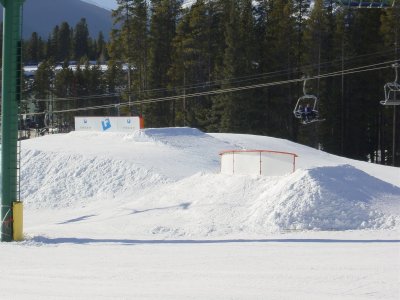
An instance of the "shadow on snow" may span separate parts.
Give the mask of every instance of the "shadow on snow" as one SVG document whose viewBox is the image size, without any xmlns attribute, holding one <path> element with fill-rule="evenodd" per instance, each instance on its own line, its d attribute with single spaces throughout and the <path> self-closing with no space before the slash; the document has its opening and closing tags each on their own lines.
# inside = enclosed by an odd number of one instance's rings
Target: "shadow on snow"
<svg viewBox="0 0 400 300">
<path fill-rule="evenodd" d="M 390 240 L 368 239 L 357 240 L 351 239 L 348 240 L 344 239 L 242 239 L 210 240 L 150 240 L 128 239 L 103 239 L 81 238 L 70 237 L 56 238 L 50 238 L 42 236 L 36 236 L 31 239 L 32 241 L 45 244 L 95 244 L 99 243 L 110 244 L 131 245 L 148 244 L 221 244 L 236 243 L 240 244 L 253 243 L 332 243 L 355 244 L 389 243 L 400 243 L 399 239 Z"/>
</svg>

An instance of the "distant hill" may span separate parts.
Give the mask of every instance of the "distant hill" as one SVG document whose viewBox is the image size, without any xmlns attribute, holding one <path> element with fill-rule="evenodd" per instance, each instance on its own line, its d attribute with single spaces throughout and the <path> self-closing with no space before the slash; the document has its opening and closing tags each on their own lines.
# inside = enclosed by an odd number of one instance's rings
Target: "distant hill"
<svg viewBox="0 0 400 300">
<path fill-rule="evenodd" d="M 116 9 L 118 5 L 116 0 L 82 0 L 84 1 L 98 6 L 109 10 Z"/>
<path fill-rule="evenodd" d="M 72 27 L 75 27 L 81 18 L 86 18 L 89 29 L 90 35 L 95 38 L 97 37 L 99 32 L 102 31 L 105 37 L 108 38 L 112 25 L 111 11 L 104 9 L 92 4 L 79 0 L 26 0 L 24 6 L 23 15 L 23 38 L 29 38 L 33 32 L 37 32 L 43 39 L 46 39 L 55 27 L 65 21 Z M 0 19 L 1 21 L 3 17 L 1 13 Z"/>
</svg>

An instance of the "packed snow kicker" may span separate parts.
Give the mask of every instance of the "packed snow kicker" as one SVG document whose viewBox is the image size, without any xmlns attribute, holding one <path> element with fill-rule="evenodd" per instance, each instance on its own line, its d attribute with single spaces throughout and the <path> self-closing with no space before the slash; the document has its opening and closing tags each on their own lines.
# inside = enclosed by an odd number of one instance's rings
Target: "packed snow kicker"
<svg viewBox="0 0 400 300">
<path fill-rule="evenodd" d="M 21 196 L 28 210 L 43 209 L 68 209 L 76 212 L 80 209 L 90 221 L 101 225 L 102 230 L 113 232 L 115 221 L 110 214 L 124 220 L 124 232 L 129 236 L 134 235 L 145 236 L 149 234 L 167 238 L 192 237 L 221 237 L 229 235 L 264 234 L 271 232 L 290 230 L 343 230 L 366 229 L 398 229 L 400 222 L 400 176 L 397 169 L 355 161 L 338 157 L 284 140 L 260 136 L 225 134 L 206 134 L 193 128 L 166 128 L 162 129 L 145 129 L 131 134 L 75 132 L 61 135 L 54 135 L 23 141 L 22 148 Z M 219 174 L 219 151 L 231 149 L 253 149 L 251 148 L 293 152 L 299 155 L 296 171 L 292 174 L 273 177 L 227 175 Z M 101 207 L 112 207 L 105 212 Z"/>
</svg>

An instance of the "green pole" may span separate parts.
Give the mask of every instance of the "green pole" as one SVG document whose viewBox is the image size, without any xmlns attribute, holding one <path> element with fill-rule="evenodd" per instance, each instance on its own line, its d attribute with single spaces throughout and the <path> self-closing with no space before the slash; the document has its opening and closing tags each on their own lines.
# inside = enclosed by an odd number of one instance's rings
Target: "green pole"
<svg viewBox="0 0 400 300">
<path fill-rule="evenodd" d="M 21 31 L 22 5 L 25 0 L 0 0 L 3 7 L 3 33 L 2 74 L 2 109 L 1 132 L 2 143 L 1 156 L 1 241 L 13 241 L 13 218 L 12 205 L 14 201 L 19 201 L 18 196 L 19 189 L 17 145 L 18 139 L 18 108 L 20 99 L 21 81 Z"/>
</svg>

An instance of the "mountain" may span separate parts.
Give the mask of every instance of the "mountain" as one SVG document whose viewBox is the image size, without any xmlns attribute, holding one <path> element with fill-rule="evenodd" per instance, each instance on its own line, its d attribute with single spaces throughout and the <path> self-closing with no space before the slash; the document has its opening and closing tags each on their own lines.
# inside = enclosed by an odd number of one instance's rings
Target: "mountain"
<svg viewBox="0 0 400 300">
<path fill-rule="evenodd" d="M 117 8 L 117 4 L 116 0 L 82 0 L 84 1 L 98 6 L 104 8 L 108 10 L 115 9 Z"/>
<path fill-rule="evenodd" d="M 107 39 L 112 27 L 112 22 L 111 11 L 83 1 L 77 0 L 26 0 L 23 9 L 23 38 L 29 38 L 33 32 L 37 32 L 43 39 L 46 39 L 55 27 L 65 21 L 72 27 L 75 27 L 81 18 L 86 18 L 90 34 L 92 37 L 96 38 L 101 30 Z M 2 20 L 2 14 L 0 18 Z"/>
</svg>

